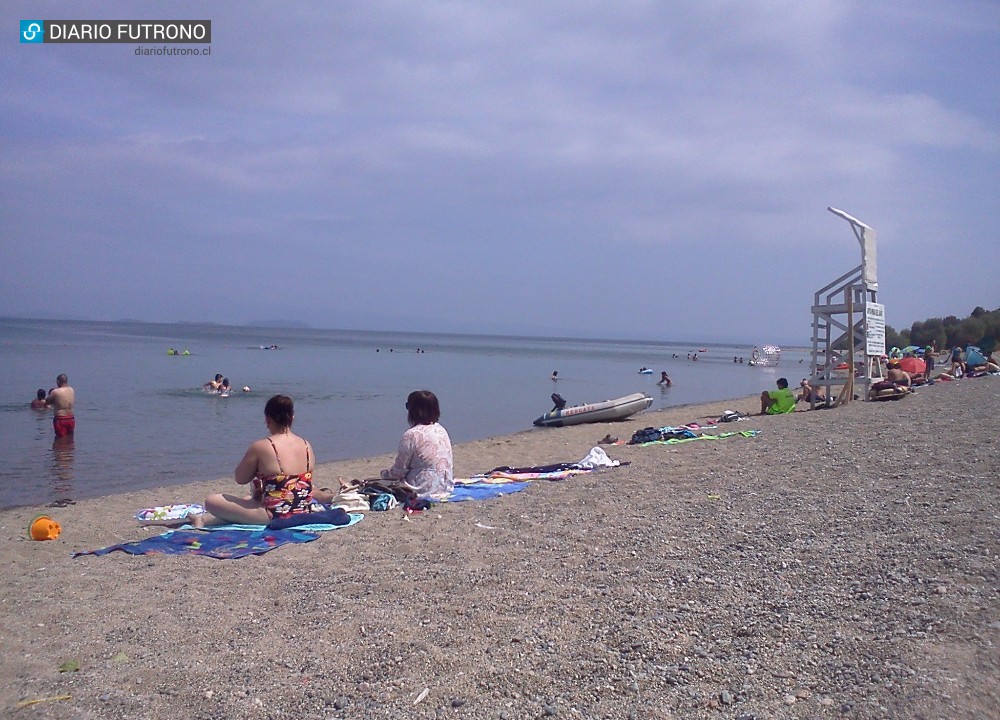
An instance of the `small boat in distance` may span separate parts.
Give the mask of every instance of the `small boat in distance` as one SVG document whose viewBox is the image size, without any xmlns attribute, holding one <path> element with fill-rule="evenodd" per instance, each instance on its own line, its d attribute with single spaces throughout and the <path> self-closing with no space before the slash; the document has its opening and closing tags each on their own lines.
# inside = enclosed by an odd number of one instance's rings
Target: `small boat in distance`
<svg viewBox="0 0 1000 720">
<path fill-rule="evenodd" d="M 649 407 L 652 403 L 652 398 L 644 393 L 635 393 L 615 399 L 597 403 L 593 403 L 555 409 L 541 416 L 534 421 L 534 426 L 545 427 L 557 427 L 596 422 L 602 422 L 626 419 L 636 413 Z"/>
</svg>

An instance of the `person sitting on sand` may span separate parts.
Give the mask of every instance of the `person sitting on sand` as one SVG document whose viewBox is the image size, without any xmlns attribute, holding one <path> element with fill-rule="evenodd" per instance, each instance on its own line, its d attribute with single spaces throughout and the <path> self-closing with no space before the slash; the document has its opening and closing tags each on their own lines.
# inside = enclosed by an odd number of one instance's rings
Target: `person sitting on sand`
<svg viewBox="0 0 1000 720">
<path fill-rule="evenodd" d="M 962 348 L 957 346 L 952 351 L 950 360 L 951 364 L 948 373 L 951 377 L 958 378 L 962 377 L 966 371 L 966 366 L 962 358 Z"/>
<path fill-rule="evenodd" d="M 760 415 L 769 415 L 790 413 L 794 411 L 796 403 L 796 399 L 792 392 L 788 389 L 788 382 L 786 378 L 779 378 L 776 382 L 777 390 L 761 392 L 761 406 Z"/>
<path fill-rule="evenodd" d="M 796 402 L 807 402 L 815 404 L 822 404 L 826 402 L 826 397 L 824 391 L 820 388 L 811 386 L 807 379 L 803 378 L 800 383 L 800 392 Z"/>
<path fill-rule="evenodd" d="M 661 371 L 661 378 L 657 383 L 666 387 L 672 387 L 672 382 L 668 375 L 665 371 Z"/>
<path fill-rule="evenodd" d="M 48 406 L 46 402 L 46 390 L 39 388 L 36 393 L 36 398 L 31 401 L 30 405 L 32 409 L 46 410 Z"/>
<path fill-rule="evenodd" d="M 198 527 L 228 523 L 263 524 L 295 514 L 321 512 L 326 509 L 314 495 L 312 474 L 314 453 L 309 442 L 293 433 L 291 429 L 294 418 L 294 407 L 292 399 L 283 395 L 275 395 L 267 401 L 264 411 L 265 423 L 270 436 L 252 442 L 234 472 L 235 483 L 241 485 L 253 484 L 251 495 L 242 497 L 223 493 L 211 495 L 204 502 L 206 514 L 190 516 L 191 523 Z"/>
<path fill-rule="evenodd" d="M 396 460 L 392 467 L 380 473 L 383 480 L 393 481 L 423 497 L 441 500 L 451 494 L 454 488 L 453 456 L 450 438 L 445 428 L 439 424 L 440 414 L 439 400 L 430 390 L 419 390 L 410 393 L 406 402 L 410 427 L 403 435 L 399 444 Z"/>
</svg>

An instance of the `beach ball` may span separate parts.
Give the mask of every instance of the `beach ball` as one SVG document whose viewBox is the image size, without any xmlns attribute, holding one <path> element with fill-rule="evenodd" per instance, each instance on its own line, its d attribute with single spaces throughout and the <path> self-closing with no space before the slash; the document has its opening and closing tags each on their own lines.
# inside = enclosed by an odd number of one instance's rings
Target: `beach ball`
<svg viewBox="0 0 1000 720">
<path fill-rule="evenodd" d="M 60 525 L 49 517 L 44 515 L 41 515 L 33 519 L 29 527 L 29 536 L 34 540 L 47 540 L 56 539 L 62 531 Z"/>
</svg>

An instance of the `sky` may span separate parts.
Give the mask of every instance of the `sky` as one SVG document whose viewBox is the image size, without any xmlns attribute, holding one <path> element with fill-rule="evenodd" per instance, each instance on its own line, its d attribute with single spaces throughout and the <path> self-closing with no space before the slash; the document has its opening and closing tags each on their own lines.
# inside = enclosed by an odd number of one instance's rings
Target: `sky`
<svg viewBox="0 0 1000 720">
<path fill-rule="evenodd" d="M 0 42 L 0 316 L 240 324 L 276 320 L 333 328 L 668 340 L 809 343 L 813 293 L 862 262 L 850 224 L 826 210 L 839 207 L 877 230 L 879 295 L 889 326 L 1000 307 L 1000 3 L 960 0 L 825 1 L 520 2 L 120 2 L 64 3 L 6 1 L 0 9 L 6 40 Z M 211 19 L 211 56 L 136 56 L 136 44 L 21 44 L 21 19 Z"/>
</svg>

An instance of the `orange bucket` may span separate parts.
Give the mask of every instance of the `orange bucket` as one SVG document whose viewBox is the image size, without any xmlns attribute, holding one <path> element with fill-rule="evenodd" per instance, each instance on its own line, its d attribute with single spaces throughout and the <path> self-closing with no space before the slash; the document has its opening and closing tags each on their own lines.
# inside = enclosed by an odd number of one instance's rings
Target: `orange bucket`
<svg viewBox="0 0 1000 720">
<path fill-rule="evenodd" d="M 34 540 L 47 540 L 56 539 L 61 532 L 61 528 L 59 524 L 46 515 L 39 515 L 30 522 L 29 529 L 29 537 Z"/>
</svg>

